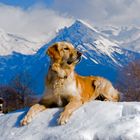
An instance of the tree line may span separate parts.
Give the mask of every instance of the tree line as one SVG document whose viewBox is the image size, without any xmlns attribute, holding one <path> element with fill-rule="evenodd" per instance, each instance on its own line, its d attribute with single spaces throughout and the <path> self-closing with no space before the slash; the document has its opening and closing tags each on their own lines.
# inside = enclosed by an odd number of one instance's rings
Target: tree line
<svg viewBox="0 0 140 140">
<path fill-rule="evenodd" d="M 140 101 L 140 60 L 135 60 L 137 61 L 134 61 L 130 63 L 126 66 L 123 68 L 122 69 L 119 73 L 117 77 L 118 77 L 117 81 L 116 82 L 116 86 L 121 93 L 122 97 L 121 101 Z"/>
<path fill-rule="evenodd" d="M 38 101 L 38 99 L 34 96 L 35 94 L 31 88 L 33 88 L 32 79 L 31 75 L 25 72 L 24 72 L 17 75 L 11 79 L 9 84 L 5 85 L 1 85 L 0 88 L 0 99 L 1 97 L 4 101 L 3 106 L 3 113 L 7 113 L 19 109 L 31 106 L 32 105 Z"/>
</svg>

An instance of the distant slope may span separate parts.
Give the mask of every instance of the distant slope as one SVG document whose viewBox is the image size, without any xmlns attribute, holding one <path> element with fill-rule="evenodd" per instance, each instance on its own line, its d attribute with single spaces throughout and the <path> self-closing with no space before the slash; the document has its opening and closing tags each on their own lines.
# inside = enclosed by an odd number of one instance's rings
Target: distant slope
<svg viewBox="0 0 140 140">
<path fill-rule="evenodd" d="M 69 121 L 66 125 L 60 126 L 57 125 L 57 120 L 62 109 L 55 108 L 51 109 L 47 109 L 47 110 L 37 115 L 29 125 L 27 126 L 20 127 L 19 124 L 22 118 L 24 117 L 25 113 L 24 111 L 19 111 L 7 114 L 7 115 L 0 116 L 0 139 L 3 140 L 60 140 L 121 140 L 139 140 L 140 136 L 139 129 L 140 131 L 140 103 L 136 102 L 118 103 L 107 102 L 91 101 L 80 108 L 74 112 Z"/>
<path fill-rule="evenodd" d="M 120 27 L 106 26 L 104 27 L 100 27 L 102 28 L 97 27 L 97 31 L 98 30 L 105 36 L 110 39 L 114 40 L 116 42 L 122 47 L 133 51 L 140 52 L 140 28 L 138 27 L 133 26 L 127 27 L 128 26 Z"/>
<path fill-rule="evenodd" d="M 43 41 L 42 43 L 40 42 L 33 42 L 18 36 L 13 34 L 8 33 L 7 34 L 4 30 L 0 29 L 0 55 L 4 56 L 5 55 L 9 55 L 13 53 L 11 52 L 18 52 L 24 54 L 32 54 L 36 53 L 36 51 L 43 45 Z"/>
</svg>

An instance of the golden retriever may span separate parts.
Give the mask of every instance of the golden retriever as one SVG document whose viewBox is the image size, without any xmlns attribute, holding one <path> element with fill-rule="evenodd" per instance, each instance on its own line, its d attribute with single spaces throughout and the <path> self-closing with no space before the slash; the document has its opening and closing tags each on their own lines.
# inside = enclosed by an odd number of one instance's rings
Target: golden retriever
<svg viewBox="0 0 140 140">
<path fill-rule="evenodd" d="M 51 58 L 51 62 L 49 70 L 46 79 L 44 95 L 38 104 L 33 105 L 29 110 L 27 114 L 23 119 L 21 122 L 21 125 L 26 125 L 31 122 L 31 121 L 35 115 L 44 110 L 51 107 L 56 106 L 63 106 L 64 110 L 61 114 L 59 119 L 58 120 L 58 124 L 62 125 L 66 123 L 69 119 L 73 112 L 86 102 L 97 99 L 101 99 L 105 101 L 119 101 L 119 94 L 118 92 L 107 79 L 101 77 L 95 76 L 81 76 L 77 74 L 74 72 L 75 66 L 80 60 L 82 55 L 79 51 L 75 49 L 73 45 L 67 42 L 58 42 L 48 48 L 47 53 L 50 57 Z"/>
</svg>

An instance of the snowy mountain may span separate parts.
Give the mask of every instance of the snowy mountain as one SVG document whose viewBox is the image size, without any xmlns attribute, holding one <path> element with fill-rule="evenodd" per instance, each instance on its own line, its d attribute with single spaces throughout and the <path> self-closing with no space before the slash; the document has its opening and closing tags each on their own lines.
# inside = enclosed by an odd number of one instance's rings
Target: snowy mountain
<svg viewBox="0 0 140 140">
<path fill-rule="evenodd" d="M 56 37 L 56 38 L 53 39 L 52 42 L 62 41 L 62 40 L 70 42 L 77 48 L 81 50 L 85 51 L 84 56 L 85 60 L 88 57 L 90 60 L 97 64 L 108 65 L 118 67 L 120 67 L 126 64 L 126 62 L 131 61 L 128 59 L 134 59 L 136 53 L 134 53 L 125 49 L 120 48 L 118 44 L 114 42 L 111 41 L 105 37 L 99 32 L 95 29 L 88 26 L 82 22 L 78 20 L 73 25 L 68 28 L 62 29 Z M 105 62 L 102 57 L 105 57 Z M 122 56 L 123 58 L 123 59 L 121 58 Z"/>
<path fill-rule="evenodd" d="M 110 39 L 111 39 L 122 47 L 133 51 L 140 52 L 140 28 L 138 27 L 133 26 L 131 27 L 127 26 L 129 27 L 126 26 L 122 27 L 104 26 L 106 27 L 102 27 L 98 28 L 97 26 L 97 30 L 98 30 L 106 37 Z"/>
<path fill-rule="evenodd" d="M 43 49 L 45 50 L 49 46 L 55 42 L 60 41 L 66 41 L 70 42 L 78 49 L 84 52 L 83 57 L 83 59 L 81 63 L 77 65 L 77 69 L 76 67 L 77 72 L 83 75 L 92 75 L 90 74 L 96 75 L 100 75 L 110 79 L 111 81 L 115 81 L 117 71 L 119 70 L 130 62 L 136 59 L 140 58 L 140 54 L 124 49 L 122 49 L 119 45 L 105 37 L 100 32 L 81 21 L 77 20 L 74 24 L 67 28 L 67 27 L 59 31 L 59 32 L 54 39 L 42 48 Z"/>
<path fill-rule="evenodd" d="M 12 54 L 13 51 L 18 52 L 22 54 L 32 54 L 36 53 L 36 52 L 43 44 L 43 42 L 33 42 L 18 36 L 13 34 L 8 33 L 7 34 L 4 30 L 0 29 L 0 55 L 3 55 L 1 56 Z"/>
<path fill-rule="evenodd" d="M 72 43 L 75 47 L 83 52 L 83 58 L 81 62 L 77 65 L 76 70 L 79 74 L 86 75 L 99 75 L 105 77 L 109 79 L 113 82 L 115 82 L 116 76 L 118 71 L 123 67 L 129 63 L 129 62 L 134 60 L 140 58 L 140 54 L 135 52 L 120 48 L 119 45 L 106 37 L 100 32 L 94 28 L 87 24 L 82 21 L 77 20 L 69 27 L 64 27 L 66 28 L 60 30 L 52 40 L 45 45 L 43 46 L 34 54 L 29 55 L 20 53 L 14 52 L 11 54 L 3 56 L 0 56 L 0 84 L 9 84 L 10 82 L 17 74 L 24 75 L 23 73 L 27 73 L 27 75 L 30 75 L 30 83 L 34 83 L 31 87 L 34 91 L 37 94 L 41 94 L 43 90 L 44 86 L 44 79 L 45 75 L 47 72 L 49 64 L 49 59 L 45 52 L 49 46 L 58 41 L 68 41 Z"/>
<path fill-rule="evenodd" d="M 3 140 L 60 140 L 139 140 L 140 136 L 140 103 L 136 102 L 130 102 L 125 103 L 125 102 L 120 103 L 104 102 L 96 101 L 92 101 L 84 105 L 74 112 L 69 121 L 66 125 L 60 126 L 57 125 L 57 120 L 62 109 L 55 108 L 49 109 L 45 111 L 38 114 L 28 126 L 19 127 L 21 119 L 25 116 L 25 110 L 15 112 L 0 116 L 0 139 Z"/>
</svg>

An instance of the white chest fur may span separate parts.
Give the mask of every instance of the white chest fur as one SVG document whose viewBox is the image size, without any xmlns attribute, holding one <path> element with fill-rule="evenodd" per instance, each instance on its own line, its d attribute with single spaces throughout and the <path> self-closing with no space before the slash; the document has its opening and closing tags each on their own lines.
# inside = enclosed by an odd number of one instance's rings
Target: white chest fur
<svg viewBox="0 0 140 140">
<path fill-rule="evenodd" d="M 43 98 L 49 101 L 46 102 L 51 101 L 57 103 L 58 106 L 62 106 L 63 104 L 63 99 L 69 100 L 70 98 L 68 97 L 75 97 L 80 99 L 80 86 L 77 86 L 75 78 L 74 73 L 71 73 L 71 74 L 68 78 L 64 79 L 55 79 L 50 83 L 49 84 L 45 89 L 44 97 Z"/>
<path fill-rule="evenodd" d="M 65 97 L 70 96 L 76 96 L 78 97 L 80 93 L 80 87 L 77 87 L 76 82 L 74 75 L 74 73 L 71 73 L 69 77 L 66 79 L 61 79 L 53 81 L 51 86 L 47 87 L 46 86 L 45 92 L 46 96 L 51 96 L 49 95 L 53 96 L 55 95 L 57 96 L 61 96 Z"/>
<path fill-rule="evenodd" d="M 78 96 L 79 94 L 79 88 L 77 87 L 74 75 L 74 73 L 73 73 L 66 79 L 62 79 L 58 81 L 56 81 L 56 84 L 54 86 L 54 94 L 59 94 L 61 96 Z"/>
<path fill-rule="evenodd" d="M 76 82 L 74 78 L 73 77 L 69 77 L 65 82 L 64 80 L 64 84 L 62 88 L 62 93 L 60 93 L 64 95 L 63 96 L 67 95 L 74 96 L 80 95 L 79 94 L 79 90 L 76 84 Z"/>
</svg>

